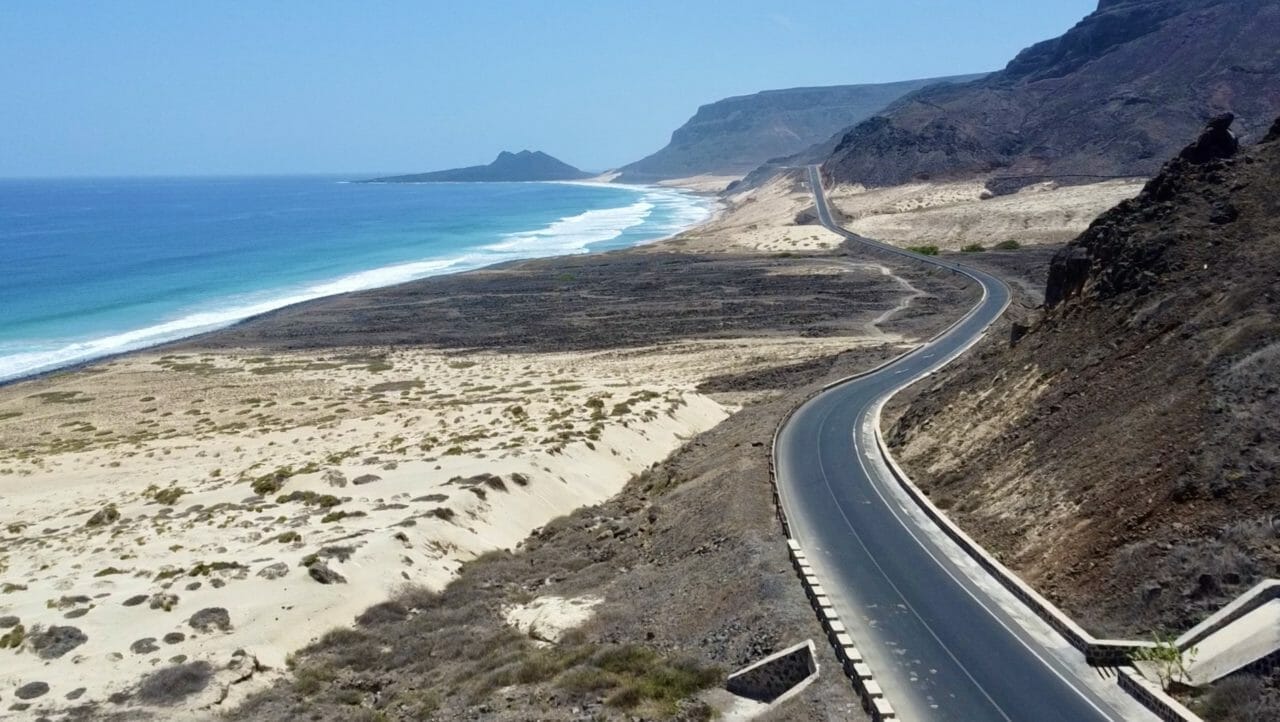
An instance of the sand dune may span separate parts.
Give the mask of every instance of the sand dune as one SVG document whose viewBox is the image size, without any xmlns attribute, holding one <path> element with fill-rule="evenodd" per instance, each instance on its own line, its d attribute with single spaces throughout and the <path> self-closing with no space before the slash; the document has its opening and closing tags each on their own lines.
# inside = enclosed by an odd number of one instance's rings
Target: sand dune
<svg viewBox="0 0 1280 722">
<path fill-rule="evenodd" d="M 834 206 L 848 218 L 847 227 L 856 232 L 897 245 L 933 245 L 952 250 L 971 244 L 990 246 L 1010 239 L 1022 244 L 1061 243 L 1077 236 L 1099 215 L 1123 200 L 1137 195 L 1144 180 L 1115 180 L 1085 185 L 1065 186 L 1049 183 L 1033 185 L 1013 194 L 991 198 L 985 196 L 983 180 L 947 183 L 919 183 L 867 190 L 859 186 L 842 186 L 828 194 Z"/>
<path fill-rule="evenodd" d="M 729 209 L 687 235 L 689 249 L 701 247 L 718 251 L 779 253 L 828 250 L 838 247 L 843 241 L 842 237 L 818 225 L 800 225 L 796 223 L 797 216 L 814 206 L 812 197 L 805 188 L 786 175 L 780 175 L 760 187 L 729 195 L 724 200 Z"/>
<path fill-rule="evenodd" d="M 206 661 L 219 673 L 205 691 L 169 713 L 186 715 L 234 702 L 283 671 L 287 653 L 358 614 L 406 583 L 441 588 L 465 560 L 488 550 L 514 547 L 535 528 L 573 509 L 609 498 L 633 475 L 723 419 L 733 408 L 693 390 L 702 379 L 851 346 L 850 339 L 708 340 L 589 354 L 503 354 L 351 349 L 325 354 L 140 354 L 78 371 L 0 389 L 0 532 L 0 617 L 15 617 L 24 637 L 15 650 L 1 650 L 0 690 L 42 681 L 51 686 L 30 711 L 108 698 L 133 688 L 143 675 L 176 662 Z"/>
</svg>

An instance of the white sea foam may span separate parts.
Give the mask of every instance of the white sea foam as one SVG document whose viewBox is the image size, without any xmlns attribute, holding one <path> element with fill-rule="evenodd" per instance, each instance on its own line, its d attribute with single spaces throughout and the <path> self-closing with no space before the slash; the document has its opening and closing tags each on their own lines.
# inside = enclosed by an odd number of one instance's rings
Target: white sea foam
<svg viewBox="0 0 1280 722">
<path fill-rule="evenodd" d="M 645 225 L 656 209 L 662 212 L 662 220 L 652 222 L 644 241 L 659 240 L 705 219 L 710 211 L 701 200 L 673 191 L 634 187 L 645 192 L 639 200 L 627 206 L 589 211 L 558 220 L 541 229 L 508 234 L 497 242 L 454 257 L 397 264 L 346 275 L 339 278 L 281 292 L 234 299 L 219 308 L 194 311 L 160 323 L 130 331 L 77 342 L 54 344 L 7 353 L 0 349 L 0 381 L 11 380 L 102 357 L 143 348 L 218 329 L 259 314 L 320 297 L 392 285 L 433 275 L 470 270 L 502 261 L 587 252 L 592 245 L 614 240 L 630 229 Z"/>
</svg>

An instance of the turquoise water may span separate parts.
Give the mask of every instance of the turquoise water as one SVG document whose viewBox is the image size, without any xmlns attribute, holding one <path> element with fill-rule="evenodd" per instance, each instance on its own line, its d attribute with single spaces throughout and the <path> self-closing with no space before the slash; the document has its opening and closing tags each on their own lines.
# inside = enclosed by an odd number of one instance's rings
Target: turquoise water
<svg viewBox="0 0 1280 722">
<path fill-rule="evenodd" d="M 474 184 L 350 184 L 333 177 L 263 178 L 0 180 L 0 381 L 227 326 L 249 316 L 308 299 L 474 268 L 507 260 L 621 248 L 670 235 L 701 220 L 708 212 L 704 201 L 676 191 L 657 188 L 550 183 Z"/>
</svg>

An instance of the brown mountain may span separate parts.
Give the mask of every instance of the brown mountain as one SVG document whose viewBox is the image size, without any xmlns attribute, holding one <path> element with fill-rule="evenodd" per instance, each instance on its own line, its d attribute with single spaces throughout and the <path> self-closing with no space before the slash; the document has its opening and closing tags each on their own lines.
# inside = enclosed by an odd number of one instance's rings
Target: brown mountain
<svg viewBox="0 0 1280 722">
<path fill-rule="evenodd" d="M 1280 254 L 1280 120 L 1260 144 L 1239 152 L 1223 118 L 1150 181 L 1140 195 L 1106 213 L 1054 258 L 1049 275 L 1049 307 L 1024 316 L 1011 334 L 994 334 L 964 359 L 898 403 L 889 441 L 916 480 L 966 529 L 1097 634 L 1149 635 L 1153 630 L 1184 630 L 1261 579 L 1280 575 Z"/>
<path fill-rule="evenodd" d="M 893 185 L 920 178 L 971 175 L 995 171 L 998 176 L 1151 176 L 1208 118 L 1228 110 L 1237 114 L 1236 131 L 1244 140 L 1257 140 L 1280 109 L 1280 4 L 1272 0 L 1101 0 L 1097 10 L 1063 35 L 1025 49 L 1001 71 L 969 84 L 926 88 L 905 97 L 846 133 L 822 168 L 828 180 L 879 186 Z"/>
<path fill-rule="evenodd" d="M 968 75 L 887 83 L 780 89 L 727 98 L 701 106 L 691 118 L 674 131 L 667 146 L 644 158 L 622 167 L 620 181 L 642 182 L 707 174 L 744 174 L 772 158 L 790 155 L 827 140 L 834 134 L 880 111 L 903 95 L 937 83 L 964 82 L 983 75 Z"/>
</svg>

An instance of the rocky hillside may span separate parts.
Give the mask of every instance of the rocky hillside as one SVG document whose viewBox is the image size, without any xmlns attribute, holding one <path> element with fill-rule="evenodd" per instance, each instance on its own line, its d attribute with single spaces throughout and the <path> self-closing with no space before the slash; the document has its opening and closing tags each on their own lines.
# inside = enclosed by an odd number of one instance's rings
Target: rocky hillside
<svg viewBox="0 0 1280 722">
<path fill-rule="evenodd" d="M 957 365 L 908 392 L 887 417 L 889 441 L 903 463 L 941 506 L 1012 567 L 1099 635 L 1138 635 L 1184 629 L 1263 578 L 1280 576 L 1280 244 L 1280 120 L 1256 146 L 1239 151 L 1223 117 L 1149 182 L 1140 195 L 1115 207 L 1056 255 L 1050 267 L 1046 309 L 1020 312 Z"/>
<path fill-rule="evenodd" d="M 896 185 L 913 179 L 993 173 L 1003 177 L 1077 176 L 1081 181 L 1100 176 L 1150 176 L 1209 118 L 1228 109 L 1237 114 L 1236 131 L 1244 140 L 1257 140 L 1280 109 L 1280 4 L 1272 0 L 1100 0 L 1098 9 L 1061 36 L 1023 50 L 1003 70 L 971 84 L 928 88 L 908 96 L 846 133 L 822 167 L 828 181 L 876 186 Z"/>
<path fill-rule="evenodd" d="M 367 182 L 401 183 L 430 182 L 506 182 L 576 180 L 587 178 L 592 176 L 541 151 L 522 150 L 518 154 L 503 150 L 491 164 L 417 174 L 396 176 L 373 179 Z"/>
<path fill-rule="evenodd" d="M 982 77 L 978 75 L 914 80 L 891 83 L 772 90 L 720 100 L 700 107 L 692 118 L 674 132 L 668 145 L 650 156 L 623 167 L 621 181 L 642 182 L 707 174 L 739 175 L 752 170 L 769 159 L 793 154 L 830 138 L 836 133 L 861 121 L 908 93 L 938 82 L 957 82 Z"/>
</svg>

